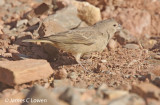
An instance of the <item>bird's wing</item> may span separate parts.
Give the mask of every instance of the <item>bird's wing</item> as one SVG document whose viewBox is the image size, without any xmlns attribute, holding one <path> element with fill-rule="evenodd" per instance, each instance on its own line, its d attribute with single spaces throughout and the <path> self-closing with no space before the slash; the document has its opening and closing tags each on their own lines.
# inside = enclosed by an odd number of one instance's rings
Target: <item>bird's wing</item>
<svg viewBox="0 0 160 105">
<path fill-rule="evenodd" d="M 79 29 L 77 30 L 72 30 L 65 32 L 54 35 L 52 35 L 46 38 L 49 40 L 55 42 L 69 44 L 81 44 L 90 45 L 95 43 L 95 39 L 97 39 L 98 34 L 101 34 L 96 31 L 89 29 L 91 30 L 83 29 Z"/>
</svg>

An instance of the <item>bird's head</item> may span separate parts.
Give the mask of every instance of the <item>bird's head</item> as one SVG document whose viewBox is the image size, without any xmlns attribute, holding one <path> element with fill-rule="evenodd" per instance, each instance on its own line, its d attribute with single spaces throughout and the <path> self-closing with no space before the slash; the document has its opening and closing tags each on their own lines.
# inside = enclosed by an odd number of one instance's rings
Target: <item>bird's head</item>
<svg viewBox="0 0 160 105">
<path fill-rule="evenodd" d="M 109 20 L 104 20 L 99 22 L 95 24 L 95 27 L 97 27 L 101 33 L 105 35 L 110 34 L 110 38 L 111 36 L 112 38 L 115 33 L 116 32 L 121 30 L 122 28 L 120 24 L 118 23 L 113 19 L 107 19 Z"/>
</svg>

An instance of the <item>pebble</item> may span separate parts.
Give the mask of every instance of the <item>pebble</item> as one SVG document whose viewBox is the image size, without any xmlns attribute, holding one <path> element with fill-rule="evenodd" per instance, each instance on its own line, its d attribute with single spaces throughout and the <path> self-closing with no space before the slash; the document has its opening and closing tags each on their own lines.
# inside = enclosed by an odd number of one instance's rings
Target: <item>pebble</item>
<svg viewBox="0 0 160 105">
<path fill-rule="evenodd" d="M 101 60 L 102 63 L 106 63 L 108 61 L 104 59 Z"/>
<path fill-rule="evenodd" d="M 28 22 L 28 20 L 26 19 L 21 20 L 17 21 L 16 27 L 18 27 L 22 25 L 26 25 Z"/>
<path fill-rule="evenodd" d="M 28 23 L 31 27 L 32 26 L 38 23 L 40 20 L 39 18 L 34 17 L 32 18 L 28 21 Z"/>
<path fill-rule="evenodd" d="M 75 88 L 67 88 L 65 92 L 61 94 L 59 98 L 62 100 L 63 100 L 67 102 L 71 105 L 87 105 L 82 101 L 81 101 L 80 97 L 80 93 L 76 92 L 77 91 L 73 89 Z"/>
<path fill-rule="evenodd" d="M 139 46 L 136 44 L 127 44 L 123 47 L 125 48 L 132 49 L 139 49 Z"/>
<path fill-rule="evenodd" d="M 96 74 L 97 73 L 103 72 L 107 70 L 107 68 L 103 63 L 99 63 L 97 66 L 97 68 L 95 70 Z"/>
<path fill-rule="evenodd" d="M 79 76 L 78 75 L 76 72 L 70 72 L 72 73 L 68 74 L 68 78 L 75 79 Z"/>
<path fill-rule="evenodd" d="M 55 74 L 55 78 L 58 79 L 63 79 L 67 78 L 68 73 L 67 73 L 66 69 L 62 68 L 63 69 L 59 69 Z"/>
<path fill-rule="evenodd" d="M 50 84 L 49 83 L 45 83 L 44 86 L 44 88 L 49 88 Z"/>
</svg>

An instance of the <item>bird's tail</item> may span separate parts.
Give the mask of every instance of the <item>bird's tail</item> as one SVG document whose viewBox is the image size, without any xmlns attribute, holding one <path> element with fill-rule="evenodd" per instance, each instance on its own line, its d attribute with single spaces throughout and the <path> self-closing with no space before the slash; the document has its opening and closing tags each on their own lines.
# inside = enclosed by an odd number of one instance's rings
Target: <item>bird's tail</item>
<svg viewBox="0 0 160 105">
<path fill-rule="evenodd" d="M 24 42 L 37 42 L 48 43 L 53 44 L 51 41 L 43 39 L 28 39 L 21 41 Z"/>
</svg>

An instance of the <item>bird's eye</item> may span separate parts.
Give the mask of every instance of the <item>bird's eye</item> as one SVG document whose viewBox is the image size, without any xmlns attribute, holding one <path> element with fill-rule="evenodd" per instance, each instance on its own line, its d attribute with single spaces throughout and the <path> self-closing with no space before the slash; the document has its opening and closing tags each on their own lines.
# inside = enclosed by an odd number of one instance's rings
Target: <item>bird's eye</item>
<svg viewBox="0 0 160 105">
<path fill-rule="evenodd" d="M 118 25 L 115 24 L 112 26 L 116 27 Z"/>
</svg>

